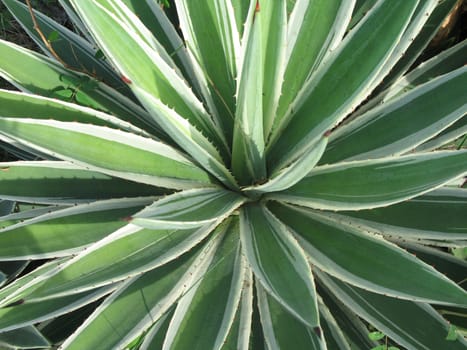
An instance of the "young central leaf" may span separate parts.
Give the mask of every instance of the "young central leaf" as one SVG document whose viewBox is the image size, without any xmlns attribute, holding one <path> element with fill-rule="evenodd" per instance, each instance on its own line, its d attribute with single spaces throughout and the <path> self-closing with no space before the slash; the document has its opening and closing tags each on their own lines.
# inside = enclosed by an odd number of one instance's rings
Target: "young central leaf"
<svg viewBox="0 0 467 350">
<path fill-rule="evenodd" d="M 261 23 L 261 12 L 258 2 L 253 14 L 251 27 L 245 50 L 245 56 L 239 81 L 237 96 L 237 107 L 235 119 L 234 135 L 232 157 L 232 166 L 233 172 L 241 185 L 251 184 L 251 182 L 260 180 L 266 178 L 266 171 L 264 153 L 263 114 L 262 98 L 263 84 L 262 46 Z"/>
</svg>

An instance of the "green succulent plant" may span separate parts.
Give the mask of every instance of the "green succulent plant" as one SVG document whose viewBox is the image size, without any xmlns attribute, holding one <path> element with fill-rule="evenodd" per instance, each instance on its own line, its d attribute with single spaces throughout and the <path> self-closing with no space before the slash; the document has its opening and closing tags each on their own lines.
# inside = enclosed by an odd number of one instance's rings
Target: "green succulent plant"
<svg viewBox="0 0 467 350">
<path fill-rule="evenodd" d="M 1 0 L 48 56 L 0 40 L 0 75 L 23 92 L 0 90 L 0 137 L 2 147 L 21 160 L 0 163 L 0 342 L 5 348 L 120 349 L 364 349 L 400 346 L 410 349 L 467 349 L 461 330 L 466 329 L 466 263 L 446 251 L 467 245 L 467 192 L 461 185 L 467 170 L 467 150 L 441 147 L 466 134 L 467 87 L 466 40 L 408 71 L 457 1 L 405 0 L 175 0 L 168 9 L 154 0 L 60 0 L 75 25 L 75 33 L 15 0 Z M 377 328 L 381 338 L 367 336 Z"/>
</svg>

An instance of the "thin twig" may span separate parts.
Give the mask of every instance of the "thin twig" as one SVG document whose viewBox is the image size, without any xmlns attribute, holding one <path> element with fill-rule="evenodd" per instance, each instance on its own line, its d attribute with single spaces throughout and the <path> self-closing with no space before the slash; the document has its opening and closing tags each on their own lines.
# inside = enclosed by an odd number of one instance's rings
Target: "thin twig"
<svg viewBox="0 0 467 350">
<path fill-rule="evenodd" d="M 57 53 L 51 44 L 51 43 L 45 36 L 43 32 L 42 32 L 38 23 L 31 4 L 30 0 L 26 0 L 26 3 L 28 7 L 32 21 L 33 21 L 33 26 L 36 31 L 39 35 L 41 39 L 48 49 L 54 58 L 58 61 L 65 67 L 69 69 L 73 68 L 69 67 Z"/>
</svg>

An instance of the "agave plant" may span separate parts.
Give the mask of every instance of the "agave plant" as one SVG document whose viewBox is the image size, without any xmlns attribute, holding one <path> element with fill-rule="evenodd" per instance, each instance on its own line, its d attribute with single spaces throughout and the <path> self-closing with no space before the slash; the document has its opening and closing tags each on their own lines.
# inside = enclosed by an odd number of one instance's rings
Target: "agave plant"
<svg viewBox="0 0 467 350">
<path fill-rule="evenodd" d="M 40 54 L 0 40 L 0 75 L 22 91 L 0 90 L 0 136 L 3 148 L 21 160 L 0 163 L 0 340 L 6 348 L 119 349 L 387 349 L 390 344 L 411 349 L 465 349 L 466 263 L 448 253 L 451 248 L 467 245 L 467 192 L 461 185 L 467 170 L 467 151 L 451 143 L 466 134 L 467 41 L 461 43 L 408 71 L 457 1 L 413 0 L 178 0 L 162 5 L 154 0 L 61 0 L 77 31 L 73 32 L 17 0 L 1 0 L 47 55 Z"/>
</svg>

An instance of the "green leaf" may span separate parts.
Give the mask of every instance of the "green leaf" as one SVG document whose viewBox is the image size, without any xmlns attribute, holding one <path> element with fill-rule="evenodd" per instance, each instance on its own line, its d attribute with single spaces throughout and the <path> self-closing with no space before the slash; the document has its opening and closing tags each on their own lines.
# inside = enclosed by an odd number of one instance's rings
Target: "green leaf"
<svg viewBox="0 0 467 350">
<path fill-rule="evenodd" d="M 349 118 L 353 118 L 373 108 L 379 104 L 390 100 L 416 87 L 442 75 L 446 74 L 456 69 L 461 68 L 464 64 L 464 58 L 467 54 L 467 40 L 464 40 L 417 66 L 407 74 L 400 78 L 389 87 L 378 94 L 369 101 L 363 105 Z"/>
<path fill-rule="evenodd" d="M 4 307 L 13 304 L 20 304 L 24 299 L 28 295 L 37 288 L 37 284 L 35 283 L 40 275 L 49 273 L 69 259 L 70 258 L 57 258 L 59 259 L 54 259 L 41 265 L 32 271 L 19 278 L 16 279 L 0 290 L 0 307 Z"/>
<path fill-rule="evenodd" d="M 206 270 L 212 258 L 216 244 L 211 244 L 200 254 L 190 253 L 166 265 L 130 279 L 123 284 L 120 288 L 105 300 L 82 325 L 79 332 L 72 336 L 64 343 L 63 348 L 68 350 L 79 349 L 106 348 L 104 349 L 122 348 L 143 332 L 149 329 L 154 322 L 161 318 L 182 295 L 187 292 Z"/>
<path fill-rule="evenodd" d="M 36 328 L 32 326 L 16 329 L 8 332 L 4 332 L 0 333 L 0 346 L 4 345 L 9 346 L 13 349 L 35 349 L 50 348 L 51 345 L 48 341 Z"/>
<path fill-rule="evenodd" d="M 334 48 L 341 40 L 352 12 L 354 1 L 330 0 L 298 0 L 295 4 L 288 22 L 287 45 L 285 60 L 286 64 L 283 80 L 279 105 L 274 122 L 277 129 L 287 113 L 291 113 L 290 109 L 294 100 L 310 76 L 317 68 L 326 53 Z M 273 130 L 274 137 L 278 136 L 277 130 Z"/>
<path fill-rule="evenodd" d="M 5 118 L 0 120 L 0 132 L 39 149 L 54 156 L 73 161 L 80 165 L 114 176 L 120 177 L 139 182 L 169 188 L 180 188 L 191 187 L 211 182 L 209 176 L 184 156 L 172 148 L 160 142 L 125 132 L 98 126 L 68 122 L 59 122 L 51 120 L 17 119 Z M 153 164 L 159 164 L 155 168 Z"/>
<path fill-rule="evenodd" d="M 38 11 L 34 10 L 34 15 L 42 33 L 48 38 L 54 50 L 63 61 L 70 67 L 78 71 L 83 71 L 106 82 L 106 83 L 128 96 L 129 90 L 125 91 L 126 87 L 114 70 L 106 63 L 96 57 L 96 50 L 91 44 L 75 33 Z M 28 34 L 43 51 L 50 56 L 49 50 L 44 43 L 35 29 L 28 7 L 16 0 L 4 0 L 3 2 L 16 19 L 22 26 Z"/>
<path fill-rule="evenodd" d="M 412 43 L 408 49 L 386 78 L 382 88 L 385 88 L 393 82 L 408 70 L 426 47 L 442 25 L 445 19 L 456 4 L 458 0 L 445 0 L 437 3 L 438 4 L 427 20 L 421 32 L 414 38 Z"/>
<path fill-rule="evenodd" d="M 295 233 L 298 241 L 305 251 L 311 263 L 328 273 L 354 285 L 379 293 L 383 293 L 394 297 L 434 303 L 460 305 L 467 306 L 467 293 L 453 282 L 430 266 L 426 264 L 397 246 L 386 241 L 380 237 L 369 234 L 356 228 L 347 226 L 340 222 L 336 222 L 323 213 L 281 205 L 276 205 L 272 207 L 274 214 Z"/>
<path fill-rule="evenodd" d="M 161 6 L 152 1 L 121 0 L 141 21 L 147 29 L 151 32 L 153 37 L 157 38 L 157 42 L 162 46 L 170 58 L 169 62 L 173 60 L 175 70 L 180 68 L 180 71 L 187 80 L 192 85 L 197 89 L 199 88 L 196 79 L 192 60 L 190 58 L 182 40 Z M 139 25 L 139 30 L 143 27 Z M 146 33 L 146 38 L 150 37 Z"/>
<path fill-rule="evenodd" d="M 166 130 L 183 150 L 190 155 L 209 172 L 215 176 L 227 187 L 234 190 L 238 189 L 237 182 L 226 166 L 218 151 L 212 143 L 200 132 L 173 110 L 164 105 L 158 100 L 138 87 L 134 87 L 135 94 L 145 103 L 146 107 L 151 111 L 163 117 L 160 121 Z"/>
<path fill-rule="evenodd" d="M 196 229 L 172 230 L 152 230 L 142 229 L 130 224 L 114 232 L 84 251 L 77 255 L 67 263 L 57 268 L 48 276 L 43 276 L 37 283 L 42 283 L 34 292 L 31 298 L 36 299 L 48 299 L 52 297 L 70 295 L 132 277 L 166 264 L 198 245 L 205 237 L 213 231 L 216 223 Z"/>
<path fill-rule="evenodd" d="M 154 198 L 144 199 L 122 199 L 106 201 L 98 201 L 48 213 L 19 223 L 0 230 L 0 260 L 38 259 L 64 256 L 81 251 L 87 246 L 103 238 L 114 231 L 124 226 L 126 222 L 122 219 L 135 213 L 151 202 Z"/>
<path fill-rule="evenodd" d="M 120 2 L 102 0 L 98 2 L 94 0 L 71 1 L 84 21 L 91 24 L 89 28 L 93 33 L 99 45 L 116 67 L 139 98 L 141 94 L 134 91 L 135 87 L 147 93 L 169 108 L 173 108 L 184 120 L 189 122 L 203 133 L 210 139 L 226 154 L 226 144 L 221 133 L 205 110 L 203 106 L 180 75 L 166 62 L 167 54 L 160 45 L 150 43 L 158 40 L 142 37 L 141 32 L 145 28 L 137 17 L 128 12 L 127 7 Z M 164 114 L 155 112 L 153 116 L 159 123 L 164 121 Z M 167 125 L 162 126 L 173 138 L 177 131 L 173 129 L 167 130 Z M 145 98 L 142 102 L 147 107 Z M 129 51 L 133 55 L 128 55 Z"/>
<path fill-rule="evenodd" d="M 246 200 L 234 192 L 226 191 L 219 189 L 202 189 L 198 190 L 184 191 L 166 197 L 161 199 L 132 217 L 131 223 L 143 227 L 152 229 L 175 228 L 190 228 L 199 227 L 212 222 L 220 220 L 228 216 Z"/>
<path fill-rule="evenodd" d="M 465 136 L 467 133 L 467 115 L 462 118 L 443 131 L 430 140 L 417 147 L 415 150 L 417 152 L 425 152 L 435 150 L 454 141 L 459 138 Z"/>
<path fill-rule="evenodd" d="M 292 159 L 296 158 L 303 153 L 327 131 L 333 127 L 364 100 L 370 92 L 369 86 L 374 86 L 376 77 L 398 42 L 418 2 L 414 0 L 383 0 L 376 5 L 365 18 L 363 22 L 347 35 L 339 47 L 323 65 L 306 87 L 292 108 L 296 110 L 283 120 L 278 128 L 277 138 L 272 139 L 267 150 L 268 162 L 269 167 L 273 169 L 279 168 Z"/>
<path fill-rule="evenodd" d="M 343 160 L 359 160 L 386 157 L 407 152 L 434 136 L 463 116 L 467 107 L 467 98 L 459 87 L 467 84 L 467 66 L 454 71 L 417 88 L 374 109 L 359 117 L 336 132 L 332 134 L 330 143 L 320 163 L 333 163 Z"/>
<path fill-rule="evenodd" d="M 320 297 L 319 301 L 320 317 L 321 328 L 322 326 L 325 341 L 328 349 L 334 349 L 351 350 L 350 346 L 343 329 L 340 328 L 335 317 L 331 314 L 330 310 Z M 352 325 L 354 323 L 349 323 Z"/>
<path fill-rule="evenodd" d="M 146 196 L 155 196 L 166 193 L 165 190 L 156 187 L 116 178 L 80 167 L 67 162 L 57 161 L 20 161 L 0 163 L 0 197 L 7 199 L 35 203 L 72 204 L 101 199 Z"/>
<path fill-rule="evenodd" d="M 448 334 L 445 339 L 449 341 L 456 341 L 459 335 L 458 335 L 457 331 L 457 327 L 453 325 L 450 325 L 449 328 Z"/>
<path fill-rule="evenodd" d="M 432 307 L 427 304 L 397 299 L 374 293 L 354 287 L 319 272 L 319 279 L 325 283 L 326 287 L 361 317 L 375 326 L 399 344 L 409 349 L 423 349 L 427 350 L 436 349 L 456 350 L 465 349 L 467 343 L 461 336 L 455 341 L 449 341 L 445 339 L 448 333 L 449 325 Z"/>
<path fill-rule="evenodd" d="M 465 277 L 465 272 L 467 268 L 467 261 L 454 256 L 450 253 L 444 251 L 439 248 L 425 246 L 414 242 L 398 242 L 400 246 L 417 256 L 421 260 L 434 267 L 440 272 L 446 275 L 450 279 L 463 288 L 466 289 L 467 281 Z"/>
<path fill-rule="evenodd" d="M 134 132 L 135 134 L 148 135 L 146 132 L 130 124 L 111 115 L 88 108 L 54 99 L 8 90 L 0 90 L 0 100 L 2 107 L 1 112 L 1 117 L 8 118 L 16 118 L 20 119 L 26 117 L 37 119 L 49 119 L 52 114 L 54 120 L 68 122 L 78 121 L 81 123 L 87 123 L 121 129 Z"/>
<path fill-rule="evenodd" d="M 343 349 L 352 350 L 356 349 L 359 350 L 365 350 L 370 349 L 379 343 L 368 338 L 368 325 L 343 303 L 344 302 L 334 295 L 330 294 L 326 289 L 322 288 L 317 283 L 317 287 L 320 296 L 323 300 L 323 303 L 327 308 L 333 320 L 337 323 L 338 331 L 343 333 L 345 339 L 344 344 L 347 346 L 342 346 Z M 322 310 L 323 308 L 320 304 L 320 311 L 323 318 L 325 314 Z M 327 331 L 325 327 L 326 323 L 323 323 L 324 331 Z M 329 342 L 327 342 L 328 348 L 331 348 Z M 325 339 L 328 340 L 329 336 Z M 326 338 L 326 332 L 324 334 Z"/>
<path fill-rule="evenodd" d="M 144 338 L 144 340 L 140 348 L 140 350 L 162 349 L 165 336 L 169 327 L 172 313 L 169 312 L 158 320 L 147 333 Z"/>
<path fill-rule="evenodd" d="M 319 326 L 314 329 L 308 327 L 292 315 L 262 288 L 261 284 L 257 284 L 258 302 L 263 330 L 268 349 L 299 349 L 320 350 L 327 349 L 322 338 L 321 329 Z"/>
<path fill-rule="evenodd" d="M 238 83 L 238 91 L 233 140 L 232 159 L 232 169 L 233 173 L 239 181 L 241 185 L 247 185 L 266 177 L 266 166 L 264 154 L 264 148 L 265 142 L 263 128 L 263 82 L 264 76 L 263 57 L 263 47 L 265 44 L 262 34 L 262 12 L 258 6 L 251 17 L 251 26 L 244 50 L 245 54 Z"/>
<path fill-rule="evenodd" d="M 368 335 L 369 339 L 377 341 L 383 339 L 385 336 L 385 334 L 379 331 L 373 331 L 375 332 L 370 332 Z"/>
<path fill-rule="evenodd" d="M 153 132 L 159 136 L 163 135 L 157 125 L 141 107 L 111 88 L 88 75 L 67 69 L 55 61 L 39 54 L 0 39 L 0 76 L 1 76 L 24 92 L 29 92 L 43 96 L 61 99 L 60 93 L 65 91 L 69 94 L 65 101 L 74 102 L 117 116 L 122 119 Z"/>
<path fill-rule="evenodd" d="M 251 269 L 246 265 L 244 273 L 244 279 L 242 287 L 241 299 L 237 308 L 235 318 L 230 329 L 229 333 L 225 339 L 223 346 L 220 348 L 221 350 L 240 349 L 247 349 L 251 343 L 251 331 L 253 320 L 253 278 Z"/>
<path fill-rule="evenodd" d="M 90 292 L 86 292 L 70 296 L 37 302 L 29 302 L 26 300 L 21 300 L 18 305 L 10 305 L 0 308 L 0 332 L 4 332 L 35 324 L 44 321 L 69 313 L 88 304 L 101 298 L 114 290 L 116 286 L 112 285 L 111 286 L 99 289 Z"/>
<path fill-rule="evenodd" d="M 359 23 L 365 15 L 375 4 L 378 0 L 356 0 L 356 2 L 354 10 L 352 14 L 352 18 L 349 24 L 349 29 L 352 29 L 355 25 Z"/>
<path fill-rule="evenodd" d="M 319 209 L 348 210 L 368 209 L 397 203 L 414 197 L 437 188 L 450 181 L 465 174 L 467 170 L 467 151 L 422 153 L 405 156 L 350 162 L 343 162 L 332 165 L 316 167 L 308 175 L 295 185 L 280 193 L 270 194 L 269 198 Z"/>
<path fill-rule="evenodd" d="M 380 234 L 409 239 L 467 240 L 467 217 L 463 214 L 467 212 L 467 191 L 462 189 L 448 188 L 443 188 L 428 193 L 422 196 L 390 206 L 368 210 L 354 211 L 341 211 L 331 215 L 351 225 L 361 227 Z"/>
<path fill-rule="evenodd" d="M 270 179 L 264 184 L 247 187 L 242 190 L 246 193 L 253 193 L 251 194 L 274 192 L 284 190 L 296 184 L 312 170 L 318 162 L 326 148 L 328 137 L 324 136 L 315 146 L 315 147 L 285 168 L 272 175 Z"/>
<path fill-rule="evenodd" d="M 315 327 L 319 325 L 315 291 L 312 274 L 303 251 L 287 230 L 266 208 L 259 204 L 249 204 L 242 208 L 240 219 L 241 219 L 240 234 L 243 250 L 256 277 L 266 290 L 270 294 L 287 310 L 302 322 L 310 327 Z"/>
<path fill-rule="evenodd" d="M 276 112 L 279 102 L 284 74 L 287 66 L 285 61 L 286 57 L 287 41 L 287 17 L 286 0 L 274 1 L 261 1 L 260 6 L 261 17 L 262 59 L 261 67 L 264 69 L 263 76 L 264 78 L 262 86 L 263 94 L 262 100 L 263 112 L 263 121 L 264 139 L 267 140 L 276 117 Z"/>
<path fill-rule="evenodd" d="M 236 82 L 238 61 L 240 54 L 240 37 L 239 32 L 241 26 L 237 27 L 233 4 L 229 1 L 208 0 L 200 2 L 194 2 L 190 0 L 175 0 L 180 22 L 180 26 L 188 49 L 195 61 L 199 63 L 208 82 L 218 115 L 222 116 L 223 129 L 227 139 L 231 141 L 235 109 L 235 95 L 237 88 Z"/>
<path fill-rule="evenodd" d="M 219 349 L 223 344 L 233 323 L 240 300 L 244 275 L 247 263 L 241 255 L 238 237 L 238 220 L 227 227 L 223 238 L 218 247 L 204 276 L 181 299 L 178 304 L 168 331 L 164 347 L 172 349 Z"/>
</svg>

